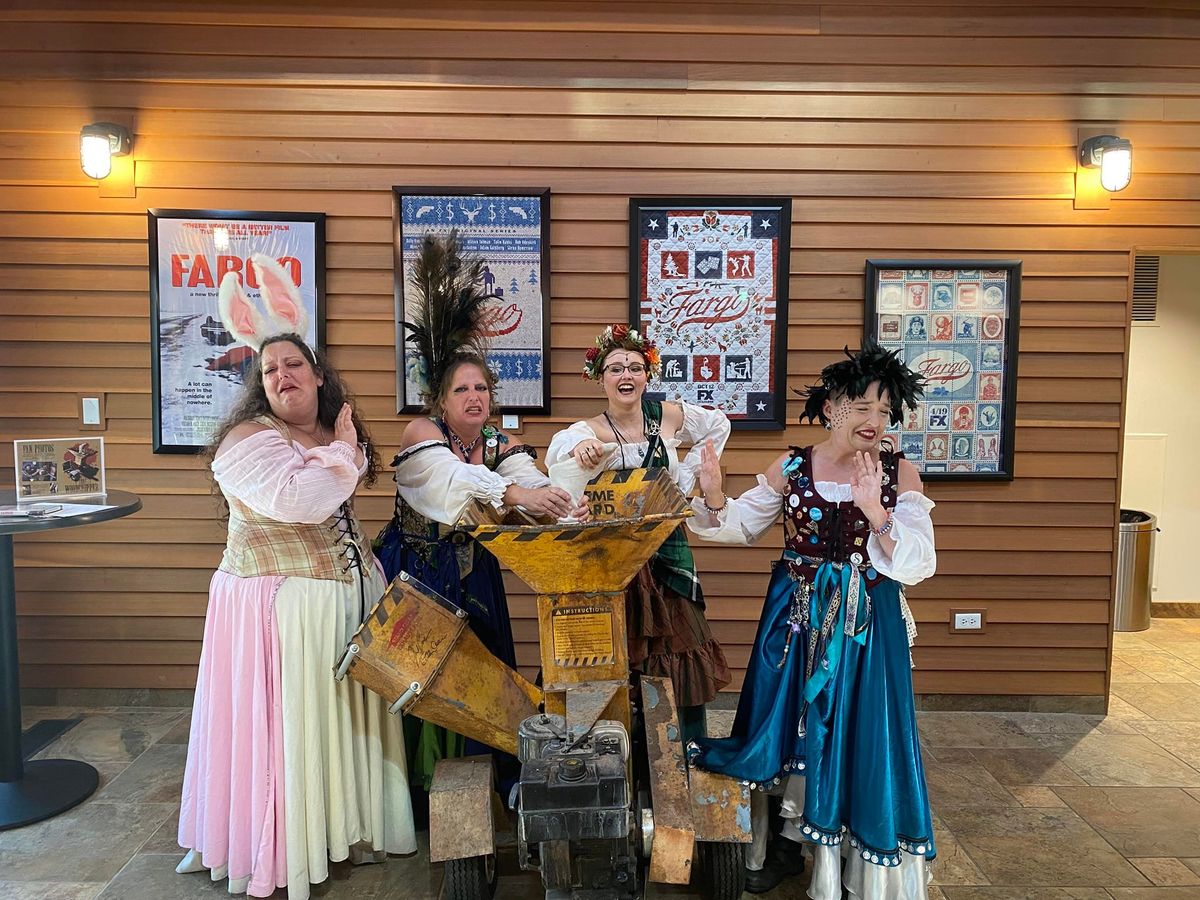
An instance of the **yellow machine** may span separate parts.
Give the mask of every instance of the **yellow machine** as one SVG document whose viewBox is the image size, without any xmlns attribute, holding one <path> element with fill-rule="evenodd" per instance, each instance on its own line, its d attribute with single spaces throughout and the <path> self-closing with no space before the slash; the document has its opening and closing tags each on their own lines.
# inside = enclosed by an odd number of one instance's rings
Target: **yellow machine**
<svg viewBox="0 0 1200 900">
<path fill-rule="evenodd" d="M 459 525 L 538 592 L 537 602 L 543 687 L 538 688 L 491 656 L 467 626 L 466 614 L 405 574 L 398 577 L 349 645 L 339 668 L 392 702 L 391 711 L 412 714 L 518 756 L 522 765 L 517 801 L 517 850 L 522 868 L 540 870 L 548 899 L 638 900 L 648 881 L 695 885 L 712 900 L 737 900 L 743 889 L 743 845 L 751 839 L 748 789 L 731 778 L 688 768 L 670 679 L 643 676 L 630 681 L 623 594 L 626 585 L 691 511 L 665 468 L 603 472 L 587 486 L 592 519 L 581 524 L 548 524 L 480 504 L 468 510 Z M 496 805 L 490 757 L 438 761 L 430 796 L 430 860 L 446 862 L 446 900 L 485 900 L 494 888 Z"/>
</svg>

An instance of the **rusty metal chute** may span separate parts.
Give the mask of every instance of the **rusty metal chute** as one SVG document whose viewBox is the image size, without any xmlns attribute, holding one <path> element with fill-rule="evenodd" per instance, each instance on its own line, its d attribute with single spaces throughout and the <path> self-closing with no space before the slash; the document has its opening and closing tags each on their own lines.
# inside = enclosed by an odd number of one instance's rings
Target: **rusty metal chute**
<svg viewBox="0 0 1200 900">
<path fill-rule="evenodd" d="M 409 577 L 397 579 L 357 634 L 339 668 L 410 713 L 519 756 L 523 764 L 518 815 L 518 849 L 522 867 L 540 869 L 546 889 L 560 896 L 639 898 L 644 887 L 644 863 L 651 881 L 689 883 L 699 841 L 706 857 L 726 850 L 740 869 L 741 844 L 750 841 L 748 790 L 725 776 L 688 771 L 670 679 L 642 677 L 643 710 L 632 709 L 623 589 L 691 510 L 665 468 L 601 472 L 585 489 L 592 517 L 582 524 L 536 520 L 518 510 L 499 511 L 483 503 L 469 507 L 457 527 L 471 535 L 536 591 L 543 689 L 537 688 L 492 657 L 466 626 L 465 614 Z M 476 760 L 440 760 L 430 808 L 451 817 L 456 809 L 484 808 L 482 799 L 463 803 L 464 792 L 491 790 Z M 476 830 L 438 825 L 439 846 L 430 849 L 438 859 L 481 858 L 490 852 Z M 650 797 L 650 809 L 641 808 L 638 796 Z M 456 896 L 449 900 L 484 900 L 483 896 Z M 464 878 L 454 885 L 483 882 Z"/>
</svg>

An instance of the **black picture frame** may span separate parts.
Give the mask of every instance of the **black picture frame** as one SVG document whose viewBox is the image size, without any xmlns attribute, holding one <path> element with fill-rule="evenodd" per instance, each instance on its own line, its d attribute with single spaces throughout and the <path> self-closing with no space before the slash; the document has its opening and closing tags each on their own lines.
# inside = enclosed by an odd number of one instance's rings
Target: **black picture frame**
<svg viewBox="0 0 1200 900">
<path fill-rule="evenodd" d="M 790 264 L 791 198 L 778 196 L 633 197 L 629 207 L 629 321 L 656 343 L 662 358 L 663 374 L 649 385 L 647 395 L 659 399 L 678 399 L 726 411 L 735 430 L 782 430 L 786 423 L 787 337 Z M 661 226 L 663 238 L 655 238 Z"/>
<path fill-rule="evenodd" d="M 411 255 L 425 233 L 445 234 L 456 227 L 464 250 L 482 257 L 492 265 L 501 260 L 504 284 L 488 289 L 502 300 L 491 307 L 497 324 L 490 338 L 489 363 L 498 376 L 497 407 L 502 414 L 550 415 L 552 388 L 550 329 L 551 224 L 550 187 L 393 186 L 393 235 L 397 414 L 418 414 L 426 408 L 411 364 L 416 362 L 403 321 L 412 319 L 406 311 L 406 253 Z"/>
<path fill-rule="evenodd" d="M 253 351 L 236 341 L 222 325 L 217 300 L 220 280 L 227 270 L 243 271 L 251 253 L 263 252 L 285 263 L 290 272 L 299 274 L 299 287 L 309 315 L 308 337 L 321 349 L 325 343 L 325 213 L 150 208 L 147 212 L 150 278 L 152 397 L 152 451 L 157 454 L 196 454 L 205 448 L 215 427 L 232 406 Z M 257 294 L 249 284 L 246 292 L 256 301 Z"/>
<path fill-rule="evenodd" d="M 1019 346 L 1019 320 L 1022 264 L 1020 260 L 968 259 L 867 259 L 864 280 L 865 314 L 864 338 L 901 351 L 902 359 L 926 378 L 925 397 L 894 432 L 904 454 L 918 467 L 925 481 L 1011 481 L 1014 477 L 1016 401 Z"/>
</svg>

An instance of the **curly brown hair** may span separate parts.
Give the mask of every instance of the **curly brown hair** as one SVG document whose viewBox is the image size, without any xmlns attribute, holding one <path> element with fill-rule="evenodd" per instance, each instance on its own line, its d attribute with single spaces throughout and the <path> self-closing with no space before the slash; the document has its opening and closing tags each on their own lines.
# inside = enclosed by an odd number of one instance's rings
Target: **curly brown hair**
<svg viewBox="0 0 1200 900">
<path fill-rule="evenodd" d="M 320 425 L 331 430 L 344 403 L 350 403 L 353 423 L 361 443 L 365 444 L 364 450 L 367 466 L 364 483 L 368 488 L 376 482 L 381 465 L 377 449 L 355 406 L 354 397 L 339 374 L 329 363 L 323 351 L 310 349 L 301 337 L 294 333 L 285 333 L 266 338 L 251 362 L 240 397 L 228 414 L 222 419 L 205 451 L 205 456 L 210 465 L 222 442 L 234 427 L 261 416 L 274 416 L 265 392 L 261 362 L 263 349 L 274 343 L 287 342 L 295 346 L 324 381 L 317 389 L 317 415 Z M 214 480 L 213 493 L 225 500 Z"/>
</svg>

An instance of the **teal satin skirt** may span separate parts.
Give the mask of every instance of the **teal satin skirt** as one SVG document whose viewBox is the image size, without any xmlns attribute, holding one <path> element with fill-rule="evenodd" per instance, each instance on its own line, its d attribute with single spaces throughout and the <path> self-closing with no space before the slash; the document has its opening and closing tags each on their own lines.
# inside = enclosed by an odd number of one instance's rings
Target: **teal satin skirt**
<svg viewBox="0 0 1200 900">
<path fill-rule="evenodd" d="M 933 859 L 935 852 L 931 817 L 917 731 L 906 626 L 901 612 L 898 584 L 886 578 L 871 589 L 871 613 L 865 629 L 856 639 L 845 639 L 836 658 L 817 660 L 816 667 L 830 661 L 829 678 L 809 703 L 804 702 L 806 629 L 794 633 L 788 621 L 795 585 L 784 565 L 775 565 L 730 737 L 693 743 L 692 752 L 696 765 L 751 783 L 754 788 L 769 788 L 791 773 L 806 777 L 803 818 L 795 823 L 808 839 L 821 844 L 838 844 L 845 838 L 868 861 L 890 866 L 899 864 L 901 850 Z"/>
</svg>

